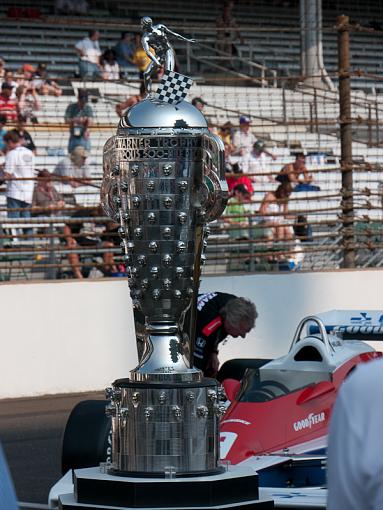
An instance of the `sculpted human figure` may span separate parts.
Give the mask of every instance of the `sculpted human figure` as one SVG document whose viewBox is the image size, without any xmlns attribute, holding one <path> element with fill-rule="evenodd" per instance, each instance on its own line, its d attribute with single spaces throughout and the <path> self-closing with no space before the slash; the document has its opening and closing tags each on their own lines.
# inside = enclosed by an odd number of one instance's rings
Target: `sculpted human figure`
<svg viewBox="0 0 383 510">
<path fill-rule="evenodd" d="M 196 40 L 187 38 L 177 33 L 172 31 L 162 24 L 153 25 L 152 19 L 146 16 L 141 19 L 141 24 L 143 33 L 141 41 L 142 42 L 142 46 L 151 61 L 144 72 L 144 84 L 147 92 L 151 93 L 151 77 L 156 72 L 164 65 L 165 70 L 173 71 L 175 63 L 175 53 L 168 40 L 167 34 L 172 35 L 177 38 L 192 43 Z M 150 47 L 154 50 L 154 54 L 150 51 Z"/>
</svg>

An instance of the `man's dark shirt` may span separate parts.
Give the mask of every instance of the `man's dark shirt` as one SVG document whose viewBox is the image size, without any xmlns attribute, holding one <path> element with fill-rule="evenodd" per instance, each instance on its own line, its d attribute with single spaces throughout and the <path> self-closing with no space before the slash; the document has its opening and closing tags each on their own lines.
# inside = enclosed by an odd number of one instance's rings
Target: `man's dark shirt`
<svg viewBox="0 0 383 510">
<path fill-rule="evenodd" d="M 224 340 L 228 336 L 223 324 L 223 319 L 219 313 L 229 300 L 236 299 L 236 295 L 218 292 L 212 292 L 205 294 L 199 294 L 197 304 L 197 314 L 196 337 L 194 348 L 194 366 L 204 371 L 207 367 L 208 362 L 211 354 L 218 349 L 218 344 Z"/>
</svg>

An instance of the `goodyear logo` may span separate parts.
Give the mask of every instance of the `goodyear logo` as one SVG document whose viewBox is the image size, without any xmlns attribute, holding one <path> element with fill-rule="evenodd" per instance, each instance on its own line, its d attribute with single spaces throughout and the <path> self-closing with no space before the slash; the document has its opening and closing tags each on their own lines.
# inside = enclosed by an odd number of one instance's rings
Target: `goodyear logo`
<svg viewBox="0 0 383 510">
<path fill-rule="evenodd" d="M 313 425 L 315 425 L 324 421 L 325 421 L 325 412 L 322 412 L 317 414 L 311 413 L 305 418 L 296 422 L 294 422 L 293 426 L 294 430 L 298 432 L 299 431 L 303 429 L 311 429 Z"/>
</svg>

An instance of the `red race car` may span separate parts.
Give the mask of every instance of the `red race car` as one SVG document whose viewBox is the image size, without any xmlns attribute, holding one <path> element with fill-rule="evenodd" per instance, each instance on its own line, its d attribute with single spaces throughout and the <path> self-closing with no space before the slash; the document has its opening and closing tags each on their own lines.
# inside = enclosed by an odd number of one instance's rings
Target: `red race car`
<svg viewBox="0 0 383 510">
<path fill-rule="evenodd" d="M 287 355 L 246 370 L 242 380 L 225 379 L 223 383 L 231 404 L 221 421 L 221 458 L 233 464 L 246 463 L 258 471 L 260 487 L 264 487 L 264 494 L 274 498 L 277 506 L 286 506 L 287 500 L 295 507 L 299 501 L 308 504 L 308 495 L 315 495 L 313 507 L 325 508 L 325 492 L 321 488 L 325 483 L 325 457 L 329 419 L 339 386 L 358 363 L 367 362 L 382 355 L 363 340 L 383 340 L 383 311 L 347 311 L 334 311 L 308 317 L 301 321 Z M 317 492 L 313 492 L 313 487 L 318 487 Z"/>
<path fill-rule="evenodd" d="M 327 431 L 330 414 L 339 386 L 358 363 L 365 362 L 382 355 L 364 341 L 383 340 L 383 311 L 353 311 L 333 311 L 305 318 L 299 325 L 288 354 L 275 360 L 232 360 L 224 364 L 219 374 L 231 403 L 221 421 L 221 462 L 251 466 L 259 475 L 260 496 L 267 499 L 273 498 L 277 508 L 326 508 L 325 474 Z M 56 508 L 58 495 L 73 491 L 72 479 L 70 469 L 97 465 L 110 457 L 110 421 L 106 416 L 104 410 L 107 401 L 83 401 L 75 407 L 71 414 L 64 434 L 63 449 L 63 477 L 51 490 L 49 498 L 49 508 Z"/>
</svg>

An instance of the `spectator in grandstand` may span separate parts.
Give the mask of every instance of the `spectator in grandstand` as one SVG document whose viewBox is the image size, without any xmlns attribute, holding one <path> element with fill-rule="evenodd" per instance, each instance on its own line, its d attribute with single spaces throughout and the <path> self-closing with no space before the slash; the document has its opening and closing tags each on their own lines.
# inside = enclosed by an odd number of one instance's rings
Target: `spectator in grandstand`
<svg viewBox="0 0 383 510">
<path fill-rule="evenodd" d="M 88 105 L 88 93 L 86 89 L 78 89 L 78 100 L 76 103 L 72 103 L 67 106 L 65 114 L 65 121 L 69 124 L 70 130 L 70 136 L 68 146 L 68 152 L 71 153 L 78 145 L 89 151 L 91 146 L 90 141 L 90 134 L 89 129 L 92 124 L 93 116 L 93 111 L 90 105 Z"/>
<path fill-rule="evenodd" d="M 244 184 L 250 194 L 253 194 L 254 190 L 252 182 L 250 178 L 244 174 L 240 173 L 238 166 L 237 158 L 233 158 L 232 154 L 233 150 L 231 145 L 224 143 L 225 151 L 225 171 L 229 192 L 233 192 L 232 191 L 236 185 L 240 184 Z"/>
<path fill-rule="evenodd" d="M 75 49 L 80 58 L 79 63 L 79 72 L 81 78 L 89 78 L 102 77 L 102 71 L 100 59 L 101 53 L 99 42 L 100 34 L 98 30 L 93 29 L 89 31 L 88 36 L 76 43 Z"/>
<path fill-rule="evenodd" d="M 254 143 L 252 151 L 249 153 L 243 148 L 242 148 L 238 162 L 239 170 L 244 173 L 255 174 L 251 178 L 253 182 L 273 182 L 274 178 L 272 174 L 272 170 L 268 162 L 268 158 L 275 160 L 276 158 L 272 153 L 266 150 L 264 144 L 258 141 Z"/>
<path fill-rule="evenodd" d="M 136 66 L 139 73 L 139 79 L 143 81 L 143 74 L 146 69 L 151 61 L 142 46 L 140 34 L 135 34 L 135 48 L 132 59 L 134 65 Z"/>
<path fill-rule="evenodd" d="M 122 117 L 126 109 L 130 108 L 130 107 L 144 99 L 146 95 L 145 87 L 143 83 L 141 83 L 139 91 L 139 94 L 134 95 L 129 97 L 124 101 L 116 105 L 116 113 L 121 117 Z"/>
<path fill-rule="evenodd" d="M 279 270 L 298 271 L 302 268 L 302 264 L 304 260 L 305 256 L 304 249 L 302 246 L 300 239 L 295 238 L 295 241 L 289 247 L 289 252 L 285 255 L 285 259 L 283 256 L 279 257 L 281 261 L 279 265 Z M 294 239 L 294 237 L 291 238 Z"/>
<path fill-rule="evenodd" d="M 10 97 L 12 96 L 13 86 L 5 80 L 1 86 L 0 103 L 0 115 L 4 115 L 8 122 L 14 123 L 17 119 L 19 111 L 18 101 L 16 97 L 14 98 Z"/>
<path fill-rule="evenodd" d="M 213 123 L 209 116 L 207 116 L 204 112 L 204 108 L 207 104 L 203 99 L 199 97 L 196 97 L 192 99 L 192 105 L 196 107 L 205 117 L 208 123 L 208 127 L 209 131 L 217 135 L 218 135 L 218 130 L 217 126 Z"/>
<path fill-rule="evenodd" d="M 202 112 L 206 104 L 206 103 L 203 99 L 199 97 L 194 97 L 191 102 L 193 106 L 195 106 L 198 110 Z"/>
<path fill-rule="evenodd" d="M 276 177 L 276 180 L 281 183 L 289 182 L 294 186 L 294 190 L 299 191 L 299 189 L 296 189 L 298 185 L 302 184 L 309 185 L 312 181 L 313 178 L 311 174 L 309 174 L 305 165 L 305 155 L 302 153 L 297 153 L 295 159 L 294 163 L 290 163 L 284 166 L 281 170 Z"/>
<path fill-rule="evenodd" d="M 1 114 L 0 117 L 0 155 L 4 154 L 6 150 L 6 145 L 4 140 L 4 136 L 7 132 L 7 130 L 5 127 L 7 122 L 7 118 L 5 115 Z"/>
<path fill-rule="evenodd" d="M 257 140 L 255 136 L 250 129 L 251 124 L 251 120 L 249 117 L 242 115 L 239 120 L 239 130 L 236 131 L 233 136 L 234 153 L 239 154 L 242 149 L 245 152 L 250 153 L 254 145 Z"/>
<path fill-rule="evenodd" d="M 296 239 L 299 239 L 302 243 L 309 242 L 313 242 L 313 237 L 312 226 L 308 223 L 306 215 L 298 215 L 293 226 L 294 232 Z"/>
<path fill-rule="evenodd" d="M 47 69 L 47 65 L 44 63 L 40 63 L 37 67 L 32 80 L 32 86 L 34 87 L 38 94 L 46 96 L 50 95 L 58 97 L 62 95 L 62 90 L 60 86 L 54 81 L 48 77 Z"/>
<path fill-rule="evenodd" d="M 0 81 L 3 81 L 5 76 L 5 62 L 1 57 L 0 59 Z"/>
<path fill-rule="evenodd" d="M 16 91 L 16 97 L 18 101 L 18 109 L 19 113 L 34 124 L 38 123 L 38 120 L 36 116 L 36 112 L 40 110 L 40 103 L 36 92 L 33 87 L 28 87 L 25 85 L 19 85 Z"/>
<path fill-rule="evenodd" d="M 4 135 L 4 140 L 7 147 L 7 153 L 5 157 L 5 161 L 3 175 L 7 182 L 6 189 L 6 197 L 8 213 L 8 217 L 13 218 L 29 218 L 32 201 L 35 174 L 34 170 L 35 162 L 34 154 L 28 149 L 22 146 L 20 138 L 18 134 L 15 130 L 11 130 Z M 28 229 L 27 233 L 32 230 Z"/>
<path fill-rule="evenodd" d="M 262 222 L 267 227 L 272 227 L 273 239 L 277 241 L 283 241 L 292 240 L 294 236 L 294 232 L 292 226 L 288 225 L 287 213 L 288 211 L 288 200 L 292 191 L 292 187 L 289 181 L 284 183 L 281 183 L 275 191 L 267 192 L 262 200 L 258 215 L 258 222 Z"/>
<path fill-rule="evenodd" d="M 18 82 L 16 80 L 15 82 L 14 76 L 12 71 L 6 71 L 4 77 L 3 82 L 1 83 L 6 83 L 10 85 L 11 85 L 11 91 L 12 89 L 11 96 L 9 96 L 13 99 L 16 98 L 16 90 L 18 86 Z"/>
<path fill-rule="evenodd" d="M 222 125 L 219 129 L 218 134 L 224 143 L 228 144 L 232 149 L 233 151 L 234 147 L 232 142 L 233 130 L 233 124 L 229 121 L 226 122 L 226 123 Z"/>
<path fill-rule="evenodd" d="M 116 58 L 122 72 L 123 72 L 125 68 L 134 67 L 133 57 L 136 47 L 134 40 L 133 34 L 126 31 L 121 33 L 121 37 L 119 41 L 113 49 L 115 50 Z"/>
<path fill-rule="evenodd" d="M 88 13 L 88 2 L 85 0 L 55 0 L 55 14 L 64 14 L 69 15 L 74 14 L 74 15 L 78 14 L 85 15 Z"/>
<path fill-rule="evenodd" d="M 15 130 L 19 136 L 20 138 L 21 145 L 25 147 L 30 150 L 36 155 L 36 147 L 30 134 L 25 128 L 27 121 L 27 117 L 19 113 L 17 123 Z"/>
<path fill-rule="evenodd" d="M 120 70 L 118 62 L 116 60 L 115 52 L 111 49 L 107 49 L 103 54 L 101 60 L 102 70 L 102 75 L 105 80 L 118 80 L 120 77 Z"/>
<path fill-rule="evenodd" d="M 238 173 L 239 171 L 237 163 L 237 158 L 233 158 L 232 154 L 233 152 L 233 146 L 225 141 L 223 141 L 224 145 L 225 170 L 225 173 Z"/>
<path fill-rule="evenodd" d="M 87 15 L 89 10 L 89 3 L 85 0 L 76 0 L 72 2 L 74 4 L 75 14 L 82 15 Z"/>
<path fill-rule="evenodd" d="M 232 14 L 232 10 L 235 2 L 229 0 L 225 0 L 222 13 L 216 20 L 217 37 L 216 38 L 216 48 L 220 51 L 224 52 L 230 55 L 230 56 L 239 54 L 234 42 L 241 38 L 240 37 L 237 24 Z"/>
<path fill-rule="evenodd" d="M 61 196 L 53 185 L 52 180 L 52 174 L 48 170 L 44 169 L 37 172 L 37 181 L 36 181 L 33 194 L 32 205 L 35 208 L 55 210 L 63 208 L 65 205 L 65 203 Z M 44 211 L 37 211 L 37 214 L 40 214 Z"/>
<path fill-rule="evenodd" d="M 88 153 L 83 146 L 77 146 L 71 153 L 71 154 L 60 161 L 58 163 L 54 170 L 54 174 L 59 177 L 62 182 L 69 185 L 74 189 L 83 185 L 91 185 L 91 169 L 87 163 Z M 75 202 L 72 190 L 66 198 L 68 203 L 73 204 Z"/>
<path fill-rule="evenodd" d="M 82 279 L 87 277 L 91 274 L 92 267 L 83 260 L 85 256 L 81 256 L 75 252 L 76 249 L 97 248 L 113 248 L 120 243 L 120 238 L 113 236 L 111 238 L 111 232 L 109 227 L 105 227 L 104 232 L 107 232 L 106 240 L 103 240 L 103 231 L 100 236 L 95 236 L 94 233 L 88 233 L 84 231 L 84 218 L 90 217 L 90 218 L 101 215 L 100 209 L 93 210 L 81 209 L 72 214 L 72 218 L 79 218 L 79 222 L 72 222 L 65 225 L 63 231 L 64 237 L 67 247 L 74 251 L 67 256 L 75 279 Z M 103 264 L 98 266 L 103 275 L 108 276 L 118 273 L 118 269 L 115 263 L 112 251 L 102 253 Z M 96 252 L 93 256 L 97 256 Z"/>
<path fill-rule="evenodd" d="M 249 225 L 249 219 L 247 216 L 247 212 L 244 204 L 250 201 L 251 195 L 244 184 L 236 184 L 232 190 L 228 203 L 224 213 L 224 223 L 232 227 L 238 227 L 228 229 L 229 237 L 237 240 L 250 238 L 248 229 Z"/>
<path fill-rule="evenodd" d="M 34 66 L 28 63 L 25 63 L 21 68 L 18 73 L 17 81 L 18 85 L 25 85 L 29 86 L 31 83 L 32 78 L 36 70 Z"/>
</svg>

